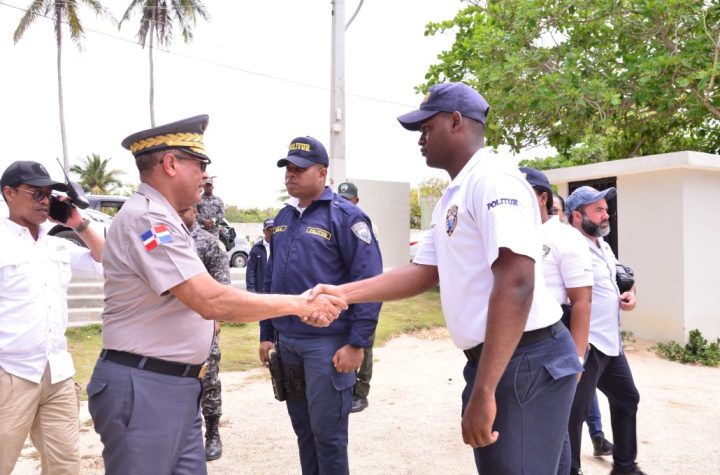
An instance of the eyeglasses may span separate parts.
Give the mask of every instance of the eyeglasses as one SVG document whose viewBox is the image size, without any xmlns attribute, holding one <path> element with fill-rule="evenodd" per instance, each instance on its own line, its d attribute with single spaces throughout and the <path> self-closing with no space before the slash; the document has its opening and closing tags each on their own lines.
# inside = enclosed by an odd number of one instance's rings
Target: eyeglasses
<svg viewBox="0 0 720 475">
<path fill-rule="evenodd" d="M 32 195 L 33 200 L 40 202 L 44 200 L 45 198 L 49 198 L 52 194 L 52 190 L 46 191 L 40 189 L 28 190 L 23 188 L 15 187 L 16 190 L 22 191 Z"/>
<path fill-rule="evenodd" d="M 192 160 L 198 162 L 200 167 L 200 170 L 204 172 L 207 169 L 208 161 L 196 157 L 184 156 L 176 156 L 177 159 Z"/>
</svg>

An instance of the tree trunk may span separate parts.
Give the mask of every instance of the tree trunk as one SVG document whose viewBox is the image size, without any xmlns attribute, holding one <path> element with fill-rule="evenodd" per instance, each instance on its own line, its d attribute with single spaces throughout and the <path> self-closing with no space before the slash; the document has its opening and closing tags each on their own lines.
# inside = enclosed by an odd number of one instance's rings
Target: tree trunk
<svg viewBox="0 0 720 475">
<path fill-rule="evenodd" d="M 149 31 L 150 38 L 149 49 L 148 47 L 149 55 L 149 69 L 150 77 L 149 100 L 150 111 L 151 127 L 155 127 L 154 93 L 154 73 L 153 50 L 153 37 L 155 30 L 155 23 L 156 13 L 153 9 L 153 22 L 150 28 L 150 33 Z"/>
<path fill-rule="evenodd" d="M 56 22 L 55 26 L 57 50 L 57 66 L 59 113 L 60 127 L 62 146 L 64 171 L 69 174 L 70 165 L 67 146 L 66 130 L 65 126 L 64 109 L 61 62 L 62 38 L 62 33 L 61 28 L 62 24 L 59 19 L 61 18 L 61 12 L 56 12 Z M 56 9 L 60 4 L 56 3 Z"/>
</svg>

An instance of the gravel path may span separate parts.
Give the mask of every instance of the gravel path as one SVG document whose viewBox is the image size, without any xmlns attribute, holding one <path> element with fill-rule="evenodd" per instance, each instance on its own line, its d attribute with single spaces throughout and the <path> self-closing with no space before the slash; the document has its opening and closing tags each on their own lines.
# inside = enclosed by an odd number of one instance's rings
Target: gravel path
<svg viewBox="0 0 720 475">
<path fill-rule="evenodd" d="M 459 422 L 463 356 L 451 343 L 444 328 L 409 336 L 402 336 L 375 350 L 375 369 L 369 401 L 371 407 L 360 413 L 351 415 L 350 434 L 350 462 L 353 473 L 381 474 L 475 474 L 471 450 L 462 443 Z M 647 350 L 651 342 L 638 340 L 626 348 L 641 397 L 638 422 L 639 465 L 649 474 L 692 475 L 720 474 L 720 369 L 682 365 L 661 359 Z M 225 451 L 222 458 L 208 464 L 209 474 L 300 474 L 299 461 L 294 436 L 284 405 L 274 400 L 266 371 L 260 368 L 251 371 L 222 374 L 224 412 L 220 427 Z M 81 452 L 83 459 L 83 474 L 102 474 L 101 444 L 93 428 L 84 402 L 82 416 Z M 583 468 L 586 475 L 608 474 L 611 467 L 611 457 L 593 458 L 589 439 L 586 433 L 583 445 Z M 13 473 L 20 474 L 39 474 L 37 455 L 29 442 Z M 606 433 L 610 433 L 607 403 L 601 394 L 601 406 Z"/>
</svg>

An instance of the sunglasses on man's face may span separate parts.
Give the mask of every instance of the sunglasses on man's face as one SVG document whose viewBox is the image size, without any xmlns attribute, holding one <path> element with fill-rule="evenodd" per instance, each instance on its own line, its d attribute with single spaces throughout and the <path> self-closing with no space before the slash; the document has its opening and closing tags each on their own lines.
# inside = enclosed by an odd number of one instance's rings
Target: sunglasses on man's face
<svg viewBox="0 0 720 475">
<path fill-rule="evenodd" d="M 198 162 L 200 167 L 200 170 L 204 172 L 207 168 L 208 164 L 208 162 L 199 158 L 195 157 L 185 156 L 178 156 L 177 159 L 192 160 Z"/>
<path fill-rule="evenodd" d="M 47 191 L 40 189 L 34 189 L 30 190 L 22 188 L 15 187 L 16 190 L 22 191 L 31 195 L 34 201 L 40 202 L 47 198 L 51 196 L 53 190 Z"/>
</svg>

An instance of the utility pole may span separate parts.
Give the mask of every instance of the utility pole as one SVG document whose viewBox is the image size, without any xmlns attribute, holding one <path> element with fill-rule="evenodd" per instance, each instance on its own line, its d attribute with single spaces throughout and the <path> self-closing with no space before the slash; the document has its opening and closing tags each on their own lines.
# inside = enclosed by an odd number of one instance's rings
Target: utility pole
<svg viewBox="0 0 720 475">
<path fill-rule="evenodd" d="M 345 144 L 345 27 L 344 0 L 332 0 L 332 35 L 331 58 L 331 88 L 330 121 L 330 186 L 334 187 L 346 180 Z"/>
</svg>

